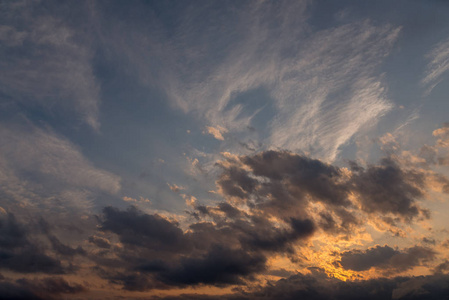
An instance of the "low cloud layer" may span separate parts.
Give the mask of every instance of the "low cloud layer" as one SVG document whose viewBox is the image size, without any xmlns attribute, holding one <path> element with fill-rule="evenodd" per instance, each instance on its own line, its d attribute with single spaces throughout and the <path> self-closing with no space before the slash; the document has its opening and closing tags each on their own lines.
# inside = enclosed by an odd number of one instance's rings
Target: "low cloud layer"
<svg viewBox="0 0 449 300">
<path fill-rule="evenodd" d="M 126 209 L 106 207 L 96 216 L 98 228 L 90 228 L 81 245 L 67 245 L 55 234 L 52 225 L 41 219 L 37 221 L 39 240 L 31 240 L 32 224 L 20 223 L 12 213 L 5 213 L 0 225 L 1 263 L 2 269 L 25 275 L 39 273 L 54 275 L 75 274 L 82 270 L 81 261 L 94 263 L 93 273 L 108 284 L 119 287 L 129 292 L 212 286 L 218 288 L 245 286 L 256 289 L 238 292 L 228 297 L 239 299 L 239 294 L 250 299 L 274 299 L 289 284 L 292 297 L 306 296 L 312 299 L 325 299 L 332 290 L 347 296 L 348 286 L 355 285 L 363 295 L 370 282 L 344 282 L 328 276 L 331 269 L 353 272 L 351 276 L 374 269 L 383 276 L 389 277 L 411 271 L 418 267 L 434 268 L 439 275 L 445 272 L 444 262 L 436 265 L 438 254 L 435 244 L 417 245 L 401 249 L 386 245 L 357 250 L 351 249 L 326 254 L 332 259 L 325 269 L 316 267 L 311 259 L 310 247 L 322 237 L 330 238 L 338 236 L 348 241 L 364 232 L 364 219 L 379 223 L 379 215 L 395 221 L 384 221 L 384 226 L 395 228 L 410 226 L 412 221 L 429 219 L 429 214 L 419 203 L 427 191 L 426 170 L 416 166 L 404 166 L 400 159 L 392 157 L 381 160 L 380 164 L 363 166 L 351 161 L 348 168 L 338 167 L 304 155 L 272 150 L 246 156 L 235 156 L 225 152 L 217 165 L 221 172 L 216 181 L 217 190 L 225 200 L 212 205 L 205 205 L 196 201 L 191 204 L 184 221 L 158 213 L 146 213 L 133 206 Z M 287 276 L 295 271 L 276 272 L 271 261 L 277 257 L 283 257 L 299 268 L 307 267 L 311 275 L 297 275 L 263 288 L 254 288 L 261 277 L 271 273 L 275 276 Z M 41 287 L 45 291 L 43 284 L 25 280 L 9 284 L 23 292 L 33 292 Z M 378 279 L 370 283 L 387 285 L 390 293 L 412 279 Z M 85 292 L 85 287 L 78 286 L 71 291 L 69 284 L 60 283 L 70 292 Z M 313 282 L 313 290 L 299 287 Z M 378 297 L 384 293 L 378 291 L 374 294 Z"/>
</svg>

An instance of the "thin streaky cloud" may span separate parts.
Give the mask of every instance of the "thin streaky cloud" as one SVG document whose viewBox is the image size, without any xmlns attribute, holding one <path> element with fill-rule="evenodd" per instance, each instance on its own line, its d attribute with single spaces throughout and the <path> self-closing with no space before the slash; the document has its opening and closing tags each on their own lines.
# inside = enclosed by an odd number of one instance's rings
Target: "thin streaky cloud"
<svg viewBox="0 0 449 300">
<path fill-rule="evenodd" d="M 426 88 L 425 94 L 427 95 L 431 93 L 434 88 L 443 80 L 443 76 L 449 69 L 449 39 L 442 41 L 436 45 L 426 54 L 426 58 L 428 62 L 424 76 L 421 81 L 421 82 Z"/>
</svg>

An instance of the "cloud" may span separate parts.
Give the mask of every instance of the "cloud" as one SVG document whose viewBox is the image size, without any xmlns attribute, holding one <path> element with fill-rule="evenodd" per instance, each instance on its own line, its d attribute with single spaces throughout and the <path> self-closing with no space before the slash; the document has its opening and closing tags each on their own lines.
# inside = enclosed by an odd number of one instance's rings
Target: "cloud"
<svg viewBox="0 0 449 300">
<path fill-rule="evenodd" d="M 386 226 L 398 230 L 404 226 L 411 226 L 411 221 L 429 217 L 428 212 L 419 206 L 417 201 L 423 198 L 427 189 L 426 170 L 413 166 L 394 156 L 383 159 L 376 165 L 362 166 L 354 162 L 349 162 L 349 168 L 340 167 L 310 157 L 289 152 L 272 150 L 249 155 L 223 154 L 223 160 L 216 163 L 221 172 L 216 181 L 218 191 L 226 200 L 210 205 L 202 205 L 198 199 L 190 204 L 188 214 L 193 218 L 181 221 L 158 214 L 145 213 L 134 207 L 123 210 L 107 206 L 99 217 L 99 230 L 113 239 L 118 239 L 120 246 L 90 238 L 92 245 L 97 245 L 102 250 L 91 256 L 101 270 L 98 274 L 109 282 L 122 285 L 125 289 L 138 291 L 202 285 L 209 285 L 222 287 L 252 281 L 259 276 L 270 271 L 268 262 L 275 257 L 285 257 L 295 263 L 308 265 L 314 254 L 310 253 L 310 242 L 325 237 L 329 238 L 340 237 L 345 241 L 341 246 L 353 245 L 358 235 L 364 233 L 366 221 L 375 223 L 384 220 Z M 373 268 L 385 276 L 409 271 L 418 266 L 428 267 L 436 258 L 436 252 L 429 247 L 415 246 L 398 250 L 386 245 L 362 250 L 349 250 L 341 252 L 339 260 L 335 260 L 335 254 L 329 254 L 329 271 L 334 268 L 362 272 Z"/>
<path fill-rule="evenodd" d="M 227 129 L 220 126 L 215 127 L 207 126 L 206 129 L 208 134 L 212 135 L 215 139 L 223 141 L 224 140 L 223 133 L 226 133 L 227 131 Z"/>
<path fill-rule="evenodd" d="M 434 272 L 436 274 L 441 274 L 448 273 L 449 271 L 449 261 L 447 260 L 445 260 L 445 261 L 435 267 Z"/>
<path fill-rule="evenodd" d="M 18 222 L 14 214 L 9 213 L 4 218 L 0 219 L 0 242 L 0 268 L 19 273 L 34 273 L 63 274 L 73 271 L 71 266 L 68 266 L 59 259 L 58 255 L 66 256 L 69 262 L 74 255 L 84 255 L 85 251 L 80 247 L 74 249 L 60 242 L 57 237 L 47 232 L 51 247 L 54 252 L 49 252 L 44 245 L 42 239 L 37 238 L 36 229 L 30 228 L 30 224 L 22 224 Z"/>
<path fill-rule="evenodd" d="M 266 258 L 262 255 L 257 253 L 249 253 L 244 250 L 234 250 L 221 246 L 214 246 L 204 257 L 198 258 L 189 258 L 181 259 L 180 265 L 169 271 L 160 275 L 165 283 L 177 285 L 189 285 L 201 283 L 206 284 L 217 284 L 221 285 L 236 284 L 242 283 L 241 277 L 246 277 L 251 274 L 257 273 L 265 269 Z"/>
<path fill-rule="evenodd" d="M 360 205 L 362 211 L 368 214 L 394 215 L 406 221 L 410 221 L 420 216 L 428 218 L 428 211 L 419 207 L 416 201 L 424 197 L 424 191 L 428 188 L 425 181 L 426 173 L 419 169 L 405 168 L 392 158 L 382 159 L 379 165 L 370 165 L 366 168 L 362 167 L 355 163 L 350 164 L 351 170 L 334 166 L 315 159 L 285 151 L 272 151 L 263 152 L 253 155 L 241 156 L 233 161 L 226 161 L 221 164 L 223 171 L 216 182 L 220 192 L 227 198 L 233 197 L 256 207 L 265 214 L 282 218 L 286 218 L 297 215 L 306 216 L 311 203 L 320 203 L 328 209 L 319 213 L 321 219 L 320 224 L 328 230 L 347 230 L 358 223 L 356 215 L 360 213 L 355 210 L 355 205 Z"/>
<path fill-rule="evenodd" d="M 126 43 L 117 43 L 114 35 L 123 36 L 120 29 L 112 25 L 111 47 L 126 58 L 144 85 L 162 87 L 173 106 L 207 124 L 207 131 L 219 140 L 224 140 L 222 128 L 226 128 L 231 134 L 244 132 L 249 127 L 255 127 L 268 134 L 263 144 L 293 151 L 309 151 L 315 156 L 330 161 L 335 160 L 341 148 L 359 133 L 372 126 L 394 107 L 386 94 L 386 83 L 378 68 L 389 54 L 401 29 L 390 25 L 378 26 L 368 20 L 361 20 L 348 24 L 344 22 L 333 28 L 316 28 L 308 24 L 308 13 L 315 8 L 307 1 L 297 1 L 292 3 L 259 2 L 251 5 L 240 3 L 229 4 L 215 3 L 203 8 L 184 4 L 176 8 L 180 11 L 190 11 L 190 15 L 178 15 L 178 10 L 173 11 L 173 17 L 178 20 L 174 30 L 158 19 L 154 10 L 148 7 L 142 8 L 155 17 L 143 30 L 127 37 Z M 248 95 L 257 91 L 257 101 L 252 101 Z M 263 124 L 254 121 L 263 115 Z M 148 60 L 148 56 L 159 59 Z"/>
<path fill-rule="evenodd" d="M 53 250 L 57 253 L 64 256 L 69 256 L 71 257 L 77 255 L 86 255 L 86 251 L 80 246 L 76 247 L 78 248 L 73 248 L 62 243 L 56 236 L 52 235 L 48 235 L 48 237 L 52 246 Z"/>
<path fill-rule="evenodd" d="M 48 299 L 58 299 L 63 294 L 77 294 L 87 290 L 86 288 L 79 284 L 71 284 L 61 277 L 48 277 L 41 279 L 36 279 L 32 280 L 26 279 L 19 279 L 14 282 L 0 282 L 0 294 L 2 295 L 2 299 L 8 300 L 31 299 L 29 300 Z"/>
<path fill-rule="evenodd" d="M 424 76 L 420 82 L 427 88 L 425 93 L 430 94 L 433 89 L 443 80 L 443 76 L 449 69 L 449 40 L 443 40 L 433 47 L 426 55 L 428 62 Z"/>
<path fill-rule="evenodd" d="M 0 39 L 2 46 L 0 63 L 1 101 L 6 103 L 12 101 L 26 109 L 33 109 L 37 105 L 48 114 L 57 113 L 72 119 L 74 111 L 79 119 L 98 131 L 100 124 L 98 118 L 98 110 L 100 99 L 100 91 L 91 62 L 94 53 L 87 36 L 80 36 L 80 28 L 74 29 L 63 15 L 73 9 L 59 5 L 58 15 L 54 13 L 54 6 L 50 5 L 44 8 L 37 2 L 28 2 L 21 7 L 10 3 L 2 3 L 2 15 L 3 23 L 0 29 Z"/>
<path fill-rule="evenodd" d="M 125 196 L 121 199 L 126 202 L 139 203 L 150 203 L 152 202 L 148 199 L 141 197 L 138 199 L 133 198 Z"/>
<path fill-rule="evenodd" d="M 89 242 L 92 243 L 101 248 L 109 249 L 111 246 L 111 244 L 109 240 L 105 238 L 97 236 L 90 236 L 88 239 Z"/>
<path fill-rule="evenodd" d="M 169 186 L 170 190 L 176 193 L 179 193 L 180 191 L 185 189 L 185 187 L 176 185 L 176 184 L 171 185 L 168 183 L 166 184 Z"/>
<path fill-rule="evenodd" d="M 295 242 L 309 238 L 315 231 L 315 224 L 309 219 L 290 218 L 283 227 L 274 227 L 273 223 L 261 215 L 250 215 L 227 203 L 222 202 L 215 207 L 209 207 L 194 205 L 192 214 L 196 214 L 198 222 L 191 223 L 185 231 L 180 228 L 180 224 L 175 221 L 164 218 L 156 214 L 145 214 L 132 207 L 125 211 L 110 207 L 104 209 L 100 218 L 101 222 L 100 231 L 116 234 L 123 246 L 119 248 L 108 248 L 119 258 L 115 263 L 125 268 L 125 272 L 120 273 L 110 268 L 111 262 L 101 263 L 101 258 L 96 260 L 104 269 L 101 276 L 112 282 L 121 284 L 128 290 L 143 290 L 166 286 L 182 286 L 204 284 L 222 286 L 241 283 L 245 280 L 251 280 L 252 276 L 265 270 L 269 253 L 294 253 L 292 246 Z M 215 222 L 206 222 L 205 218 L 212 218 Z M 99 247 L 106 249 L 102 242 Z"/>
<path fill-rule="evenodd" d="M 13 214 L 7 214 L 5 218 L 0 219 L 0 243 L 2 248 L 7 249 L 12 249 L 18 247 L 23 247 L 28 245 L 28 241 L 26 237 L 26 232 L 24 228 L 19 224 Z"/>
<path fill-rule="evenodd" d="M 329 277 L 325 273 L 317 274 L 303 274 L 299 273 L 286 279 L 281 279 L 277 281 L 271 282 L 266 286 L 262 287 L 257 287 L 249 291 L 235 291 L 234 293 L 215 296 L 214 295 L 194 294 L 183 294 L 179 296 L 168 296 L 164 297 L 154 296 L 152 299 L 176 300 L 181 299 L 203 299 L 211 300 L 215 299 L 238 300 L 242 299 L 249 300 L 263 299 L 268 300 L 283 299 L 288 300 L 299 299 L 322 300 L 332 299 L 337 300 L 353 300 L 358 299 L 381 300 L 391 300 L 395 299 L 402 300 L 431 300 L 444 299 L 449 291 L 448 280 L 448 276 L 441 275 L 437 276 L 399 277 L 389 279 L 384 278 L 362 281 L 343 281 Z"/>
<path fill-rule="evenodd" d="M 353 184 L 353 191 L 359 194 L 362 207 L 365 211 L 369 212 L 392 213 L 409 220 L 419 215 L 420 213 L 425 214 L 417 205 L 415 201 L 424 195 L 422 190 L 425 186 L 424 179 L 424 174 L 416 170 L 406 170 L 402 168 L 394 161 L 390 159 L 383 159 L 378 166 L 372 165 L 365 169 L 358 166 L 354 172 L 351 183 Z"/>
<path fill-rule="evenodd" d="M 294 296 L 311 297 L 317 295 L 325 299 L 331 291 L 342 289 L 341 296 L 353 285 L 364 284 L 349 281 L 341 288 L 338 279 L 327 277 L 334 270 L 347 270 L 356 278 L 358 273 L 373 269 L 385 276 L 410 271 L 415 267 L 422 266 L 444 272 L 444 265 L 437 267 L 435 250 L 418 245 L 399 250 L 386 245 L 362 250 L 348 250 L 340 252 L 328 248 L 324 253 L 322 265 L 318 269 L 314 257 L 322 250 L 317 243 L 324 238 L 342 237 L 345 242 L 338 247 L 347 247 L 357 242 L 351 239 L 364 229 L 364 220 L 372 221 L 379 217 L 396 218 L 395 222 L 406 224 L 420 216 L 421 209 L 416 202 L 428 187 L 420 176 L 426 176 L 420 170 L 393 157 L 383 160 L 377 165 L 361 166 L 351 161 L 348 168 L 333 165 L 304 155 L 272 150 L 249 155 L 238 155 L 225 154 L 217 164 L 221 172 L 216 181 L 217 187 L 224 199 L 220 202 L 204 205 L 198 200 L 190 204 L 188 214 L 193 218 L 180 220 L 163 214 L 145 213 L 132 206 L 125 210 L 107 206 L 98 217 L 97 233 L 92 227 L 82 247 L 61 241 L 45 221 L 39 223 L 43 234 L 38 238 L 39 244 L 29 238 L 31 229 L 17 222 L 13 216 L 6 214 L 0 228 L 0 241 L 4 241 L 1 255 L 3 268 L 17 273 L 32 274 L 39 272 L 50 274 L 64 274 L 85 271 L 79 261 L 95 263 L 94 273 L 113 286 L 117 285 L 128 291 L 140 291 L 212 286 L 221 288 L 242 285 L 248 288 L 248 298 L 264 293 L 281 282 L 258 289 L 255 284 L 280 266 L 272 262 L 279 257 L 291 261 L 295 268 L 316 267 L 309 270 L 313 275 L 296 275 L 306 282 L 317 281 L 316 291 L 299 287 L 291 287 Z M 416 186 L 421 193 L 417 194 L 407 192 Z M 229 298 L 241 296 L 238 289 Z M 400 284 L 391 280 L 391 287 Z M 279 291 L 269 291 L 270 297 Z"/>
<path fill-rule="evenodd" d="M 183 232 L 176 224 L 165 219 L 158 215 L 141 214 L 135 207 L 131 207 L 126 211 L 121 211 L 112 207 L 107 207 L 103 209 L 104 218 L 101 226 L 101 230 L 116 233 L 119 237 L 121 242 L 129 245 L 144 246 L 148 249 L 159 251 L 177 251 L 184 246 L 184 237 Z"/>
<path fill-rule="evenodd" d="M 344 251 L 346 252 L 341 253 L 341 259 L 336 263 L 345 269 L 348 269 L 356 271 L 365 271 L 375 267 L 377 271 L 385 273 L 395 273 L 404 271 L 421 265 L 426 262 L 433 260 L 437 254 L 431 248 L 416 246 L 399 251 L 388 246 L 377 246 L 363 251 L 359 250 Z"/>
<path fill-rule="evenodd" d="M 29 232 L 23 225 L 19 224 L 13 214 L 8 214 L 6 218 L 0 221 L 0 241 L 2 242 L 0 246 L 0 266 L 2 268 L 21 273 L 40 273 L 59 274 L 66 273 L 60 261 L 47 255 L 39 246 L 31 242 L 28 237 Z"/>
<path fill-rule="evenodd" d="M 0 180 L 2 184 L 1 191 L 6 198 L 25 205 L 40 203 L 41 205 L 49 202 L 57 194 L 61 200 L 65 200 L 65 207 L 73 206 L 71 208 L 85 209 L 91 205 L 90 196 L 99 193 L 116 194 L 120 188 L 120 178 L 112 173 L 94 167 L 84 156 L 78 147 L 65 138 L 48 129 L 43 129 L 35 126 L 25 119 L 22 124 L 0 124 L 0 136 L 1 140 L 0 147 Z"/>
</svg>

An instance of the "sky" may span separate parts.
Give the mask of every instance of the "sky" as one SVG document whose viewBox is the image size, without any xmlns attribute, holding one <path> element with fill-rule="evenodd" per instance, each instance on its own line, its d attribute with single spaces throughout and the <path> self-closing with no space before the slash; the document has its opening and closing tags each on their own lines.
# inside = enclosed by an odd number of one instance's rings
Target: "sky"
<svg viewBox="0 0 449 300">
<path fill-rule="evenodd" d="M 0 299 L 334 299 L 449 299 L 449 59 L 449 3 L 445 1 L 266 0 L 106 1 L 0 1 Z"/>
</svg>

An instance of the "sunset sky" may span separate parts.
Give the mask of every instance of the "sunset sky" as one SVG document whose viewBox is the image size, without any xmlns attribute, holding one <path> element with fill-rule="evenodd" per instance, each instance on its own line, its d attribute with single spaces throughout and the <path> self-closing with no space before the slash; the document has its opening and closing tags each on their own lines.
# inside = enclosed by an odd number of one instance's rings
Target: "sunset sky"
<svg viewBox="0 0 449 300">
<path fill-rule="evenodd" d="M 415 299 L 440 300 L 449 298 L 449 2 L 441 0 L 312 1 L 202 0 L 167 1 L 0 1 L 0 299 L 325 299 Z"/>
</svg>

